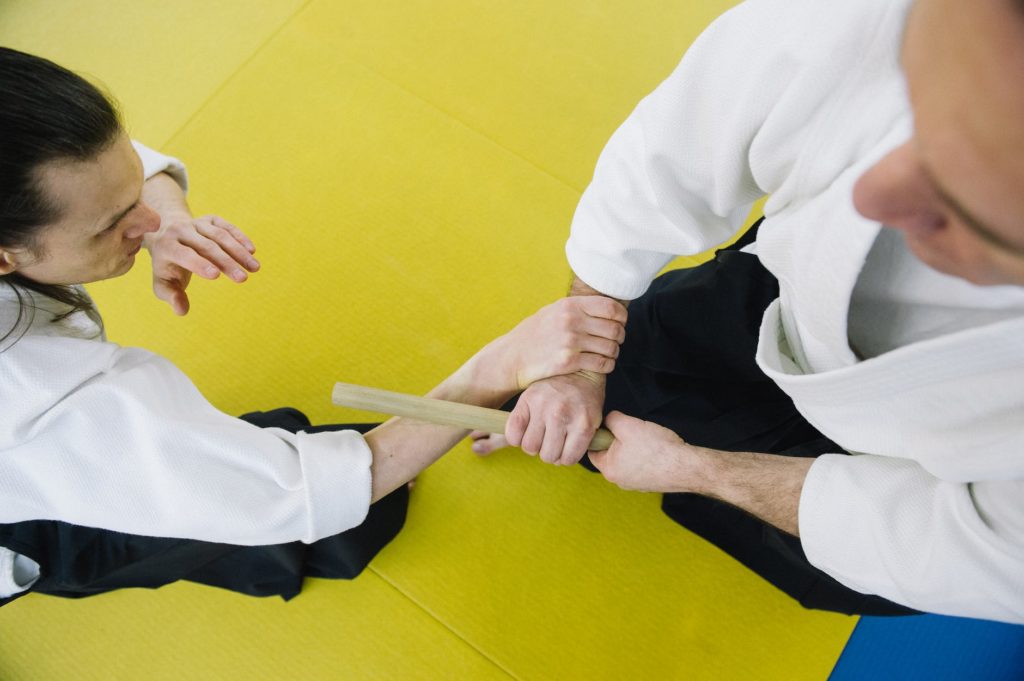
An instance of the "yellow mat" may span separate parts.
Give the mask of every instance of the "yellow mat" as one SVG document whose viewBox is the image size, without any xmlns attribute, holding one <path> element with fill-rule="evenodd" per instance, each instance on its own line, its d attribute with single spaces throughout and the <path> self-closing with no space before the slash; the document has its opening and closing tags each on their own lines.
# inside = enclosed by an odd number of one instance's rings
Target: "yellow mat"
<svg viewBox="0 0 1024 681">
<path fill-rule="evenodd" d="M 694 36 L 732 2 L 671 3 L 432 0 L 129 3 L 8 0 L 0 4 L 0 43 L 35 52 L 101 78 L 122 101 L 131 129 L 142 140 L 186 160 L 191 173 L 193 209 L 227 216 L 252 236 L 264 269 L 246 284 L 194 281 L 192 313 L 179 320 L 150 294 L 145 257 L 128 277 L 92 287 L 113 341 L 155 349 L 180 365 L 215 404 L 232 413 L 292 404 L 319 422 L 367 419 L 367 415 L 331 407 L 328 396 L 334 379 L 420 393 L 482 345 L 563 292 L 570 276 L 562 251 L 569 220 L 603 143 L 640 98 L 669 72 Z M 660 515 L 656 496 L 624 493 L 582 470 L 554 469 L 513 451 L 478 460 L 463 444 L 420 478 L 405 531 L 353 582 L 313 581 L 295 601 L 257 600 L 194 585 L 121 592 L 76 602 L 29 595 L 0 611 L 0 679 L 45 679 L 824 679 L 854 626 L 853 618 L 804 611 L 724 555 Z"/>
</svg>

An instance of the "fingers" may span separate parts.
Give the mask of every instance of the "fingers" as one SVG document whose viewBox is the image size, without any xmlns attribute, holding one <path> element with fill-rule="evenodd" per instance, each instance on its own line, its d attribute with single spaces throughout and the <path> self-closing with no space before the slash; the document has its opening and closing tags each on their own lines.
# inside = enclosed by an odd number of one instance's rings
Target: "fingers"
<svg viewBox="0 0 1024 681">
<path fill-rule="evenodd" d="M 507 447 L 508 443 L 504 435 L 489 433 L 482 431 L 473 431 L 469 436 L 473 442 L 471 446 L 472 451 L 478 455 L 485 456 L 499 449 Z"/>
<path fill-rule="evenodd" d="M 613 342 L 617 345 L 621 344 L 625 339 L 626 332 L 624 324 L 604 318 L 587 316 L 583 321 L 581 330 L 587 334 Z"/>
<path fill-rule="evenodd" d="M 531 455 L 535 455 L 539 453 L 542 447 L 545 436 L 546 426 L 542 413 L 535 416 L 531 417 L 521 440 L 520 447 L 523 451 Z"/>
<path fill-rule="evenodd" d="M 603 401 L 603 384 L 599 387 L 576 375 L 553 377 L 534 384 L 524 392 L 507 421 L 505 435 L 510 445 L 519 447 L 528 454 L 538 454 L 545 463 L 568 465 L 576 464 L 585 453 L 600 420 L 601 405 Z"/>
<path fill-rule="evenodd" d="M 562 455 L 558 463 L 565 465 L 572 465 L 578 463 L 584 455 L 596 429 L 590 429 L 583 427 L 570 429 L 565 441 Z"/>
<path fill-rule="evenodd" d="M 174 313 L 179 316 L 183 316 L 187 314 L 190 308 L 188 297 L 184 290 L 178 290 L 173 293 L 168 301 L 170 304 Z"/>
<path fill-rule="evenodd" d="M 173 282 L 166 280 L 154 280 L 153 289 L 157 298 L 166 302 L 171 306 L 174 313 L 179 316 L 184 316 L 189 311 L 190 307 L 189 301 L 187 295 L 179 282 Z"/>
<path fill-rule="evenodd" d="M 584 352 L 588 352 L 598 354 L 613 359 L 618 358 L 620 346 L 618 342 L 592 335 L 582 335 L 577 338 L 578 344 L 578 349 Z"/>
<path fill-rule="evenodd" d="M 564 423 L 560 418 L 554 420 L 550 420 L 544 425 L 543 432 L 543 438 L 539 450 L 540 459 L 546 463 L 554 464 L 559 463 L 563 455 L 563 450 L 566 440 L 566 427 Z"/>
<path fill-rule="evenodd" d="M 255 245 L 239 228 L 220 217 L 211 215 L 209 218 L 214 225 L 223 229 L 226 231 L 251 254 L 255 254 Z M 256 265 L 258 269 L 258 261 Z"/>
<path fill-rule="evenodd" d="M 179 242 L 169 246 L 163 246 L 160 255 L 160 263 L 154 256 L 154 276 L 165 277 L 171 276 L 176 268 L 181 268 L 209 280 L 217 279 L 221 270 L 193 248 Z"/>
<path fill-rule="evenodd" d="M 246 270 L 253 272 L 259 270 L 259 263 L 251 254 L 249 247 L 252 243 L 246 238 L 244 243 L 234 233 L 242 233 L 228 223 L 219 219 L 213 220 L 204 218 L 195 222 L 195 231 L 184 236 L 180 241 L 191 248 L 236 282 L 241 282 L 247 279 Z"/>
<path fill-rule="evenodd" d="M 160 253 L 163 259 L 207 279 L 214 279 L 222 272 L 235 281 L 240 283 L 248 278 L 246 271 L 256 272 L 261 264 L 251 255 L 255 248 L 251 241 L 235 226 L 216 216 L 206 216 L 189 222 L 178 223 L 169 227 L 161 239 L 163 243 Z"/>
<path fill-rule="evenodd" d="M 628 314 L 625 306 L 613 299 L 608 297 L 607 296 L 575 296 L 571 299 L 577 301 L 584 311 L 588 316 L 603 318 L 624 325 L 626 322 Z"/>
<path fill-rule="evenodd" d="M 506 421 L 505 438 L 511 446 L 517 447 L 521 446 L 522 440 L 530 421 L 530 413 L 528 402 L 524 399 L 520 399 Z"/>
<path fill-rule="evenodd" d="M 615 369 L 615 360 L 602 355 L 591 353 L 580 353 L 575 356 L 576 364 L 572 371 L 584 370 L 599 374 L 609 374 Z"/>
<path fill-rule="evenodd" d="M 639 423 L 644 423 L 639 419 L 627 415 L 619 411 L 611 411 L 605 418 L 604 423 L 605 427 L 615 435 L 617 439 L 621 439 L 620 434 L 625 430 Z M 618 435 L 616 431 L 620 431 Z"/>
</svg>

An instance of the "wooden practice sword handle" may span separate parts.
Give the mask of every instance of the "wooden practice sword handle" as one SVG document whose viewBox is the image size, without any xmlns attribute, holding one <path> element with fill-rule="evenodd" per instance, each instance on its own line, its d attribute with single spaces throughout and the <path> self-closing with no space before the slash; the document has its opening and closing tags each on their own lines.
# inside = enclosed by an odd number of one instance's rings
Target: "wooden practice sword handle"
<svg viewBox="0 0 1024 681">
<path fill-rule="evenodd" d="M 335 384 L 332 394 L 333 403 L 340 406 L 405 417 L 437 424 L 454 426 L 493 433 L 503 433 L 509 412 L 477 406 L 339 382 Z M 599 428 L 587 449 L 594 451 L 607 450 L 614 438 L 609 430 Z"/>
</svg>

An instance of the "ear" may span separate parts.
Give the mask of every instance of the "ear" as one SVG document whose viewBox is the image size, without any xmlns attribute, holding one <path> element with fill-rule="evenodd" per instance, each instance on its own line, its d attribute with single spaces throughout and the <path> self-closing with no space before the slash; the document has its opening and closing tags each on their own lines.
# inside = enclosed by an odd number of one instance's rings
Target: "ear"
<svg viewBox="0 0 1024 681">
<path fill-rule="evenodd" d="M 13 252 L 4 248 L 0 248 L 0 276 L 9 274 L 15 271 L 18 267 L 17 258 Z"/>
</svg>

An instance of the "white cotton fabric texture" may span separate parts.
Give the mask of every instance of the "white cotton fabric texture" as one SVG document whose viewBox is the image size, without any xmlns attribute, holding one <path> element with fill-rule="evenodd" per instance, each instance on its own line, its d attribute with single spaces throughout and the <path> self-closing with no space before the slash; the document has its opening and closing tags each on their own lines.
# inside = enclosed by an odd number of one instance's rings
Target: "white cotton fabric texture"
<svg viewBox="0 0 1024 681">
<path fill-rule="evenodd" d="M 171 362 L 143 349 L 123 347 L 105 340 L 98 320 L 79 312 L 57 323 L 51 320 L 65 308 L 49 298 L 23 291 L 32 313 L 19 319 L 17 297 L 9 286 L 0 286 L 0 330 L 18 326 L 0 354 L 0 403 L 6 405 L 0 435 L 0 523 L 50 519 L 133 534 L 185 538 L 242 545 L 276 544 L 293 541 L 312 542 L 359 525 L 367 514 L 371 498 L 370 449 L 355 430 L 295 435 L 278 428 L 262 429 L 216 410 Z M 0 547 L 0 598 L 30 587 L 33 561 Z M 166 170 L 185 187 L 186 177 L 182 163 L 135 143 L 148 177 Z"/>
<path fill-rule="evenodd" d="M 572 268 L 584 282 L 608 295 L 628 299 L 639 296 L 662 267 L 676 254 L 694 254 L 724 243 L 738 230 L 754 199 L 770 194 L 754 252 L 780 282 L 780 296 L 764 314 L 757 361 L 811 423 L 855 456 L 825 455 L 814 463 L 804 485 L 799 514 L 801 539 L 810 562 L 852 588 L 927 611 L 1024 623 L 1024 342 L 1024 292 L 1018 287 L 977 287 L 930 270 L 914 260 L 898 238 L 856 213 L 851 199 L 854 181 L 878 159 L 911 137 L 912 123 L 898 52 L 909 0 L 751 0 L 724 14 L 701 36 L 671 76 L 640 104 L 609 142 L 576 211 L 566 250 Z"/>
</svg>

